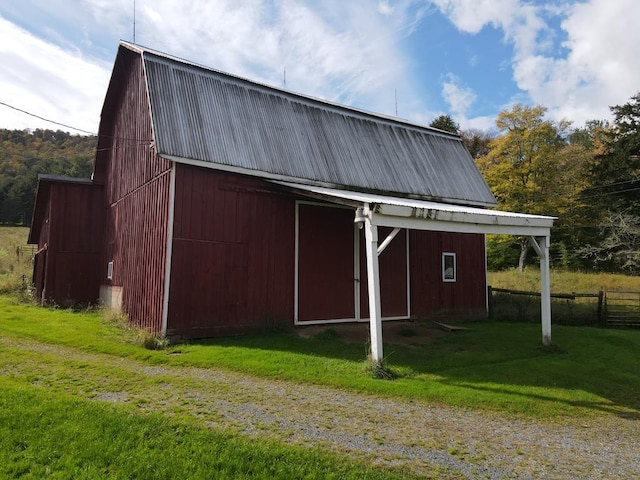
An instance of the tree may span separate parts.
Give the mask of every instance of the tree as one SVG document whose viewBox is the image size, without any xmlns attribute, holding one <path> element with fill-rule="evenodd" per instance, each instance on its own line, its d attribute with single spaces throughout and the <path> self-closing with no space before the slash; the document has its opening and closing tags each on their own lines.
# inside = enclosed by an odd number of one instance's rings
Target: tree
<svg viewBox="0 0 640 480">
<path fill-rule="evenodd" d="M 463 142 L 473 158 L 476 159 L 488 154 L 490 149 L 490 143 L 496 136 L 492 132 L 475 129 L 467 129 L 459 132 Z"/>
<path fill-rule="evenodd" d="M 459 132 L 459 126 L 449 115 L 443 114 L 435 118 L 429 125 L 430 127 L 439 129 L 444 131 L 449 132 L 456 134 Z"/>
<path fill-rule="evenodd" d="M 18 224 L 27 225 L 31 219 L 38 173 L 44 173 L 83 177 L 87 177 L 91 174 L 96 142 L 96 136 L 79 136 L 60 131 L 44 130 L 8 130 L 0 129 L 0 223 Z"/>
<path fill-rule="evenodd" d="M 609 270 L 617 271 L 621 270 L 636 275 L 640 273 L 640 216 L 629 213 L 621 213 L 609 212 L 601 224 L 603 240 L 596 245 L 588 245 L 581 250 L 582 256 Z"/>
<path fill-rule="evenodd" d="M 487 154 L 477 159 L 477 164 L 494 193 L 500 209 L 526 213 L 556 215 L 559 209 L 557 192 L 563 190 L 561 166 L 557 158 L 557 153 L 567 144 L 563 136 L 568 128 L 567 122 L 556 123 L 544 119 L 546 108 L 539 106 L 531 107 L 519 104 L 499 114 L 495 124 L 501 134 L 490 142 L 489 150 Z M 518 269 L 523 272 L 530 247 L 527 237 L 516 239 L 520 249 Z"/>
<path fill-rule="evenodd" d="M 640 189 L 640 92 L 632 97 L 627 104 L 610 107 L 614 117 L 612 125 L 604 131 L 601 139 L 603 144 L 601 150 L 594 160 L 591 170 L 591 181 L 592 187 L 584 194 L 591 199 L 591 203 L 599 209 L 600 213 L 604 217 L 608 211 L 621 212 L 635 210 L 640 206 L 640 199 L 638 193 Z"/>
</svg>

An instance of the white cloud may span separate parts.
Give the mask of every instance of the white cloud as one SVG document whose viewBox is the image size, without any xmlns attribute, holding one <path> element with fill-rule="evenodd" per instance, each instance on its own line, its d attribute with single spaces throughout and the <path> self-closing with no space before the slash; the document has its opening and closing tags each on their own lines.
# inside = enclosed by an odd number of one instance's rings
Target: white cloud
<svg viewBox="0 0 640 480">
<path fill-rule="evenodd" d="M 388 0 L 379 0 L 378 3 L 378 10 L 381 14 L 386 15 L 392 15 L 394 11 L 394 8 L 389 4 Z"/>
<path fill-rule="evenodd" d="M 463 86 L 460 79 L 449 72 L 446 76 L 442 84 L 442 96 L 449 106 L 451 112 L 455 118 L 466 118 L 468 110 L 472 106 L 476 99 L 476 95 L 471 88 Z"/>
<path fill-rule="evenodd" d="M 532 97 L 541 103 L 548 102 L 554 116 L 584 120 L 610 117 L 609 106 L 623 103 L 640 90 L 640 33 L 637 22 L 640 17 L 640 3 L 634 0 L 620 0 L 613 2 L 606 0 L 592 0 L 585 3 L 577 3 L 571 7 L 562 25 L 568 37 L 564 45 L 569 51 L 566 58 L 546 58 L 546 81 L 534 83 L 531 89 Z"/>
<path fill-rule="evenodd" d="M 426 110 L 419 103 L 416 86 L 408 74 L 409 62 L 400 44 L 423 17 L 425 9 L 420 0 L 381 0 L 380 4 L 366 0 L 321 0 L 283 0 L 276 2 L 269 0 L 192 0 L 188 2 L 169 0 L 136 0 L 136 43 L 231 73 L 281 87 L 285 67 L 287 89 L 389 115 L 395 113 L 394 90 L 406 101 L 400 105 L 400 113 Z M 13 37 L 1 47 L 11 52 L 13 64 L 6 58 L 8 70 L 0 74 L 8 78 L 13 68 L 15 75 L 25 75 L 32 68 L 48 70 L 42 77 L 51 77 L 49 91 L 57 81 L 59 93 L 53 95 L 66 101 L 52 101 L 47 109 L 35 100 L 42 97 L 37 84 L 27 82 L 12 96 L 30 99 L 25 109 L 36 108 L 43 116 L 66 117 L 78 105 L 92 121 L 82 120 L 81 124 L 97 129 L 97 119 L 118 39 L 133 40 L 133 10 L 131 0 L 84 0 L 74 5 L 67 1 L 60 3 L 61 9 L 47 7 L 46 15 L 31 17 L 16 7 L 12 11 L 14 16 L 21 14 L 22 23 L 43 37 L 39 38 L 7 22 L 1 37 Z M 78 48 L 85 47 L 108 62 L 102 65 L 82 57 Z M 94 65 L 99 65 L 101 81 L 89 81 Z M 29 10 L 36 0 L 23 0 Z M 41 25 L 48 25 L 48 33 L 43 33 Z M 26 125 L 34 124 L 27 118 Z"/>
<path fill-rule="evenodd" d="M 283 72 L 286 67 L 286 88 L 305 94 L 370 108 L 385 113 L 392 113 L 394 86 L 408 91 L 414 88 L 406 79 L 405 70 L 407 62 L 398 42 L 408 24 L 416 21 L 416 15 L 407 15 L 407 7 L 412 1 L 393 4 L 383 1 L 376 5 L 367 0 L 325 0 L 321 2 L 249 0 L 241 2 L 234 0 L 195 0 L 185 3 L 172 0 L 138 0 L 137 15 L 137 43 L 231 73 L 279 86 L 283 85 Z M 104 0 L 85 0 L 95 18 L 107 17 L 121 32 L 131 20 L 131 6 L 121 0 L 113 4 Z"/>
<path fill-rule="evenodd" d="M 511 66 L 516 85 L 527 93 L 532 103 L 541 104 L 549 108 L 548 115 L 554 119 L 569 118 L 579 125 L 589 119 L 609 118 L 609 106 L 625 102 L 640 89 L 640 29 L 636 26 L 640 13 L 640 4 L 635 0 L 592 0 L 559 4 L 533 4 L 520 0 L 431 0 L 461 31 L 474 34 L 489 25 L 503 30 L 505 40 L 514 46 Z M 568 39 L 563 44 L 564 52 L 553 52 L 553 32 L 546 22 L 550 17 L 563 20 L 561 26 Z"/>
<path fill-rule="evenodd" d="M 42 117 L 93 132 L 97 132 L 100 110 L 109 77 L 109 67 L 97 61 L 84 58 L 75 51 L 69 51 L 40 40 L 12 23 L 0 16 L 0 101 Z M 57 129 L 62 127 L 37 119 L 4 106 L 0 106 L 0 128 L 42 128 Z"/>
</svg>

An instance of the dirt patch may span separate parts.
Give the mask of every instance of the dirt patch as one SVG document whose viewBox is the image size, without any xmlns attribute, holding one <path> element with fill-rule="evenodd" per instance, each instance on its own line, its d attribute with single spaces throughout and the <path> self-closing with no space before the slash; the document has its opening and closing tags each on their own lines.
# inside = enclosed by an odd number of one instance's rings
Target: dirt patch
<svg viewBox="0 0 640 480">
<path fill-rule="evenodd" d="M 383 339 L 385 344 L 400 345 L 422 345 L 432 343 L 435 339 L 445 335 L 457 334 L 444 331 L 432 322 L 392 321 L 383 322 Z M 296 333 L 303 338 L 310 338 L 328 331 L 334 332 L 339 339 L 346 343 L 365 343 L 369 341 L 370 326 L 368 322 L 346 323 L 304 326 L 296 328 Z"/>
</svg>

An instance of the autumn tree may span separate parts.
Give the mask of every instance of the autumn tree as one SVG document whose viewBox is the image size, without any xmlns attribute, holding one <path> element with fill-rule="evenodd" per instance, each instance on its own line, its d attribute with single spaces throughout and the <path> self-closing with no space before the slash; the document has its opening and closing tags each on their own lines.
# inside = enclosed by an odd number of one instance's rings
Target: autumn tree
<svg viewBox="0 0 640 480">
<path fill-rule="evenodd" d="M 84 177 L 91 175 L 97 137 L 72 135 L 62 131 L 45 130 L 39 129 L 33 131 L 25 130 L 10 130 L 0 129 L 0 223 L 25 225 L 30 222 L 32 213 L 38 174 L 42 173 Z"/>
<path fill-rule="evenodd" d="M 544 119 L 546 108 L 539 106 L 531 107 L 519 104 L 510 109 L 501 112 L 495 122 L 500 135 L 490 142 L 488 153 L 477 159 L 477 164 L 495 194 L 499 209 L 532 214 L 557 215 L 560 209 L 558 192 L 563 191 L 563 166 L 558 157 L 558 153 L 566 146 L 565 134 L 569 125 L 564 122 L 557 123 Z M 515 240 L 519 248 L 518 269 L 523 272 L 530 246 L 527 236 Z"/>
</svg>

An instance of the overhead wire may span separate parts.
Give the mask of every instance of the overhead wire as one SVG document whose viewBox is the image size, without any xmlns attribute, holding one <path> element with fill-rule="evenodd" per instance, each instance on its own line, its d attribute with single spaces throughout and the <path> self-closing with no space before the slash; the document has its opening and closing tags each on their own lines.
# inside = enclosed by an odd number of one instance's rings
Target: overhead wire
<svg viewBox="0 0 640 480">
<path fill-rule="evenodd" d="M 2 105 L 12 109 L 47 122 L 67 128 L 85 133 L 92 136 L 98 136 L 102 138 L 108 138 L 115 139 L 120 141 L 143 144 L 147 143 L 149 144 L 154 141 L 151 139 L 138 139 L 115 136 L 99 134 L 66 124 L 52 120 L 22 109 L 14 106 L 0 100 L 0 105 Z"/>
<path fill-rule="evenodd" d="M 39 119 L 47 122 L 68 128 L 95 136 L 98 134 L 83 129 L 66 124 L 52 120 L 19 108 L 1 101 L 0 100 L 0 105 L 2 105 L 25 114 Z"/>
</svg>

